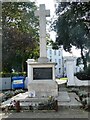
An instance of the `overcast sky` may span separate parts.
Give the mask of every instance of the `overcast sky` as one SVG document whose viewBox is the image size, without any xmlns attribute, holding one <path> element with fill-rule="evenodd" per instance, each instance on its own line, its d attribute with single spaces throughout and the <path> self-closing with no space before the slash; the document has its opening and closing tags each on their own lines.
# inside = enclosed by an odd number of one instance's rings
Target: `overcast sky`
<svg viewBox="0 0 90 120">
<path fill-rule="evenodd" d="M 50 9 L 50 15 L 53 16 L 55 9 L 54 5 L 55 1 L 56 0 L 36 0 L 36 1 L 38 5 L 41 4 L 45 4 L 46 8 L 46 9 Z"/>
</svg>

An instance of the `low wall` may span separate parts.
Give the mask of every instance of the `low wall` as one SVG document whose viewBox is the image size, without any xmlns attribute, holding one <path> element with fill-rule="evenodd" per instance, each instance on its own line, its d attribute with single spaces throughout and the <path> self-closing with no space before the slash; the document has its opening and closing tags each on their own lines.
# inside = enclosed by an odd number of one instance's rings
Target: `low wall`
<svg viewBox="0 0 90 120">
<path fill-rule="evenodd" d="M 79 80 L 75 75 L 74 79 L 75 83 L 75 86 L 90 86 L 90 80 Z"/>
<path fill-rule="evenodd" d="M 6 90 L 11 89 L 11 77 L 7 77 L 3 78 L 0 78 L 0 90 Z"/>
<path fill-rule="evenodd" d="M 0 78 L 0 91 L 5 90 L 13 89 L 12 88 L 11 77 L 6 77 L 4 78 Z M 25 79 L 25 89 L 27 89 L 27 79 Z"/>
</svg>

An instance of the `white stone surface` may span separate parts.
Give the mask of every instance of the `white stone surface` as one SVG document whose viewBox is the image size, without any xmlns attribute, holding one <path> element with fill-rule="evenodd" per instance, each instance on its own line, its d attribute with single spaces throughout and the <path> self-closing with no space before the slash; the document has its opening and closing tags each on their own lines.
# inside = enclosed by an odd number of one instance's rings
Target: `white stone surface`
<svg viewBox="0 0 90 120">
<path fill-rule="evenodd" d="M 58 96 L 58 90 L 57 92 L 58 88 L 57 83 L 55 81 L 51 80 L 46 80 L 40 81 L 36 80 L 38 81 L 33 81 L 29 84 L 28 89 L 28 91 L 30 91 L 34 90 L 35 92 L 36 97 L 43 97 L 54 96 Z"/>
<path fill-rule="evenodd" d="M 80 80 L 76 77 L 74 77 L 75 85 L 76 86 L 90 86 L 90 80 Z"/>
<path fill-rule="evenodd" d="M 77 57 L 73 56 L 65 56 L 67 57 L 63 57 L 63 64 L 64 72 L 63 70 L 64 76 L 67 76 L 67 72 L 66 70 L 67 64 L 66 66 L 66 61 L 69 59 L 73 60 L 74 73 L 78 72 L 77 71 L 77 68 L 76 63 Z"/>
<path fill-rule="evenodd" d="M 42 68 L 40 67 L 44 68 L 42 67 L 47 68 L 52 68 L 52 72 L 53 74 L 52 78 L 54 79 L 51 79 L 55 81 L 55 63 L 51 63 L 51 62 L 46 63 L 32 62 L 27 62 L 28 66 L 28 82 L 29 84 L 32 80 L 33 82 L 33 68 Z M 38 79 L 38 81 L 39 81 L 39 80 Z M 40 81 L 41 81 L 41 80 L 40 79 Z"/>
<path fill-rule="evenodd" d="M 74 75 L 74 59 L 72 58 L 73 59 L 69 58 L 67 59 L 66 60 L 66 68 L 68 80 L 67 82 L 67 86 L 90 86 L 90 80 L 80 80 L 76 77 Z"/>
<path fill-rule="evenodd" d="M 59 92 L 59 96 L 57 98 L 58 101 L 63 102 L 70 102 L 70 98 L 67 91 L 61 91 L 63 92 Z"/>
<path fill-rule="evenodd" d="M 73 65 L 74 59 L 72 58 L 73 59 L 69 58 L 66 60 L 66 68 L 68 80 L 67 82 L 67 86 L 75 86 L 74 75 L 74 63 Z"/>
<path fill-rule="evenodd" d="M 58 85 L 56 81 L 55 80 L 55 63 L 51 63 L 51 62 L 46 63 L 32 62 L 27 62 L 28 64 L 28 91 L 35 91 L 35 95 L 40 97 L 41 95 L 41 97 L 46 96 L 58 96 Z M 46 79 L 42 80 L 44 79 L 40 80 L 33 80 L 33 68 L 52 68 L 52 74 L 53 72 L 52 77 L 52 79 L 48 79 L 44 80 Z"/>
<path fill-rule="evenodd" d="M 39 16 L 39 20 L 40 32 L 40 56 L 41 58 L 47 58 L 46 45 L 46 17 L 49 17 L 50 15 L 50 11 L 49 10 L 45 10 L 45 5 L 43 4 L 41 4 L 39 8 L 39 10 L 35 11 L 35 15 L 38 16 Z M 42 61 L 43 59 L 42 60 L 40 59 L 39 58 L 40 61 L 38 62 L 42 62 Z M 46 63 L 48 61 L 44 59 L 45 60 Z"/>
<path fill-rule="evenodd" d="M 56 63 L 55 68 L 55 76 L 58 77 L 62 77 L 63 75 L 63 47 L 61 47 L 57 50 L 52 49 L 52 47 L 53 46 L 49 45 L 47 47 L 47 59 L 48 57 L 49 61 L 54 62 Z"/>
<path fill-rule="evenodd" d="M 39 57 L 38 60 L 38 62 L 43 63 L 49 62 L 49 59 L 46 57 Z"/>
</svg>

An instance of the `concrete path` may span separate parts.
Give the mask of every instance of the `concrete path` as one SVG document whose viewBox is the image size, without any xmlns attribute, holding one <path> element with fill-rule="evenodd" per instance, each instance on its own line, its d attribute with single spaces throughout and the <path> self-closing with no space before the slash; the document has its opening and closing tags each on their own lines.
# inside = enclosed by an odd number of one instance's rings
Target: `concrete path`
<svg viewBox="0 0 90 120">
<path fill-rule="evenodd" d="M 73 109 L 69 108 L 65 109 L 61 108 L 58 112 L 52 111 L 36 111 L 32 112 L 28 111 L 22 111 L 19 113 L 15 113 L 17 112 L 13 113 L 14 112 L 11 113 L 6 114 L 6 116 L 3 112 L 2 118 L 13 118 L 11 119 L 18 118 L 16 119 L 23 118 L 30 118 L 28 119 L 33 118 L 51 118 L 55 120 L 55 118 L 82 118 L 82 119 L 83 120 L 83 118 L 90 118 L 89 117 L 89 113 L 88 112 L 81 109 Z"/>
<path fill-rule="evenodd" d="M 61 91 L 58 93 L 59 95 L 57 98 L 58 102 L 70 102 L 71 99 L 70 98 L 67 91 Z"/>
</svg>

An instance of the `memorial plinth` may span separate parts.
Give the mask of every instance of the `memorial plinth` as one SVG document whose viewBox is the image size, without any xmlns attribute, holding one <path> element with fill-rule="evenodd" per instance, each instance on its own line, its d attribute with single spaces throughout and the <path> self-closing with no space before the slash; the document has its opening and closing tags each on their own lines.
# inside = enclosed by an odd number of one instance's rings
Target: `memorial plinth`
<svg viewBox="0 0 90 120">
<path fill-rule="evenodd" d="M 49 63 L 47 63 L 31 62 L 27 61 L 28 65 L 28 91 L 33 91 L 35 92 L 35 96 L 38 97 L 43 97 L 54 96 L 58 96 L 58 88 L 57 84 L 55 80 L 55 63 L 47 62 Z"/>
</svg>

